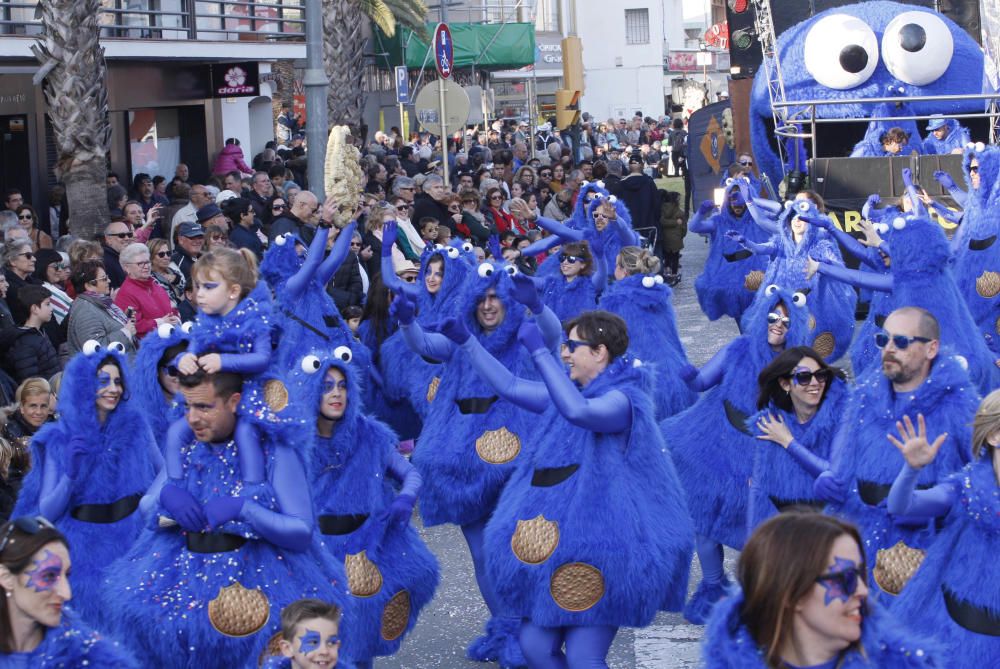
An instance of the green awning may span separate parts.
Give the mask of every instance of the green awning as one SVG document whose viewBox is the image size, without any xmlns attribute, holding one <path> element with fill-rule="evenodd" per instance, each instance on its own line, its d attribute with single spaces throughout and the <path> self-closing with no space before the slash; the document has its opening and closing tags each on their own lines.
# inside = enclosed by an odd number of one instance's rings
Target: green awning
<svg viewBox="0 0 1000 669">
<path fill-rule="evenodd" d="M 535 25 L 530 23 L 481 24 L 459 23 L 449 23 L 454 47 L 454 61 L 456 69 L 469 68 L 475 64 L 477 69 L 514 69 L 535 64 Z M 376 52 L 388 52 L 388 57 L 379 56 L 376 61 L 379 68 L 388 68 L 406 64 L 408 68 L 417 69 L 424 65 L 429 45 L 408 29 L 400 28 L 392 39 L 376 29 Z M 426 60 L 426 66 L 434 68 L 433 53 Z M 436 24 L 429 22 L 427 32 L 432 35 Z"/>
</svg>

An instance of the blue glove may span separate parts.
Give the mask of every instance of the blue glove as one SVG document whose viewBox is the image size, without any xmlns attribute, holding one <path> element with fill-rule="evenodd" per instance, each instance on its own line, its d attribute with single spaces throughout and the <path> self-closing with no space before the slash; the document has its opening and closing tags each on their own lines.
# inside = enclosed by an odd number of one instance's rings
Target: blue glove
<svg viewBox="0 0 1000 669">
<path fill-rule="evenodd" d="M 698 368 L 688 363 L 682 366 L 679 371 L 679 375 L 685 383 L 686 385 L 690 385 L 698 376 L 699 372 Z"/>
<path fill-rule="evenodd" d="M 746 241 L 744 236 L 738 231 L 734 230 L 729 230 L 725 232 L 725 238 L 742 245 Z"/>
<path fill-rule="evenodd" d="M 747 182 L 742 179 L 738 179 L 735 184 L 741 196 L 745 202 L 751 202 L 751 198 L 750 193 Z"/>
<path fill-rule="evenodd" d="M 826 471 L 821 474 L 816 479 L 814 483 L 814 492 L 818 499 L 827 502 L 838 504 L 842 503 L 846 500 L 847 494 L 847 488 L 846 484 L 838 480 L 832 471 Z"/>
<path fill-rule="evenodd" d="M 700 204 L 697 212 L 699 216 L 703 217 L 707 215 L 715 209 L 715 205 L 713 201 L 709 200 L 705 200 Z"/>
<path fill-rule="evenodd" d="M 392 257 L 392 250 L 397 238 L 397 222 L 394 220 L 389 220 L 384 223 L 382 234 L 382 240 L 381 257 Z"/>
<path fill-rule="evenodd" d="M 904 185 L 908 188 L 913 187 L 912 176 L 912 172 L 910 168 L 907 167 L 902 169 L 901 173 Z"/>
<path fill-rule="evenodd" d="M 413 323 L 415 316 L 415 305 L 407 298 L 406 294 L 401 292 L 394 299 L 390 307 L 389 313 L 391 317 L 395 317 L 403 325 L 409 325 Z"/>
<path fill-rule="evenodd" d="M 218 528 L 227 522 L 238 519 L 245 502 L 245 498 L 228 496 L 230 497 L 216 497 L 211 499 L 204 505 L 204 509 L 209 525 L 213 530 Z"/>
<path fill-rule="evenodd" d="M 494 234 L 488 238 L 488 247 L 493 258 L 495 260 L 499 263 L 503 259 L 499 236 Z"/>
<path fill-rule="evenodd" d="M 876 193 L 877 194 L 872 194 L 867 198 L 866 203 L 869 207 L 874 207 L 880 203 L 880 195 Z"/>
<path fill-rule="evenodd" d="M 941 185 L 944 189 L 949 190 L 957 188 L 957 184 L 948 172 L 940 170 L 934 172 L 934 177 Z"/>
<path fill-rule="evenodd" d="M 90 446 L 84 437 L 78 435 L 71 438 L 69 445 L 69 460 L 66 473 L 69 479 L 75 480 L 80 471 L 84 461 L 91 452 Z"/>
<path fill-rule="evenodd" d="M 528 307 L 531 312 L 536 315 L 541 313 L 544 307 L 534 282 L 531 277 L 520 273 L 512 277 L 514 287 L 511 294 L 516 301 Z"/>
<path fill-rule="evenodd" d="M 517 334 L 518 339 L 525 348 L 532 353 L 539 350 L 546 350 L 546 348 L 542 334 L 536 323 L 532 320 L 525 320 L 520 327 Z"/>
<path fill-rule="evenodd" d="M 385 521 L 397 526 L 405 526 L 411 518 L 416 499 L 414 495 L 404 493 L 396 496 L 390 505 L 382 515 L 385 517 Z"/>
<path fill-rule="evenodd" d="M 160 502 L 169 515 L 184 529 L 191 532 L 201 532 L 209 525 L 201 504 L 193 497 L 189 491 L 172 483 L 167 483 L 160 491 Z"/>
<path fill-rule="evenodd" d="M 833 224 L 829 217 L 819 215 L 821 216 L 804 215 L 799 217 L 810 224 L 822 229 L 829 231 L 833 230 Z"/>
<path fill-rule="evenodd" d="M 457 318 L 451 317 L 441 322 L 439 326 L 439 332 L 450 340 L 459 345 L 464 344 L 471 336 L 463 321 Z"/>
</svg>

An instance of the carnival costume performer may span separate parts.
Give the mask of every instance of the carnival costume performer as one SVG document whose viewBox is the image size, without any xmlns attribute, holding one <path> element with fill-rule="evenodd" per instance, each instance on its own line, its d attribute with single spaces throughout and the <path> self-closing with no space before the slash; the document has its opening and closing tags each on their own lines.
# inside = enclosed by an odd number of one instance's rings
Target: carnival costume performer
<svg viewBox="0 0 1000 669">
<path fill-rule="evenodd" d="M 101 595 L 117 632 L 128 635 L 145 666 L 185 669 L 244 667 L 256 660 L 278 627 L 278 610 L 301 597 L 313 597 L 337 604 L 350 617 L 350 600 L 342 565 L 326 558 L 314 532 L 315 520 L 302 455 L 277 430 L 251 434 L 264 437 L 262 443 L 234 439 L 243 381 L 239 375 L 225 372 L 210 375 L 200 372 L 180 377 L 192 437 L 172 429 L 167 451 L 179 453 L 180 478 L 160 476 L 146 496 L 152 500 L 153 515 L 133 548 L 111 566 Z M 260 471 L 247 471 L 238 451 L 246 447 L 263 453 Z"/>
<path fill-rule="evenodd" d="M 901 100 L 896 103 L 883 103 L 876 105 L 871 115 L 889 120 L 874 120 L 869 122 L 864 137 L 854 146 L 850 157 L 876 157 L 909 156 L 914 153 L 919 154 L 924 153 L 921 137 L 915 121 L 911 119 L 907 120 L 895 118 L 915 115 L 912 107 Z M 901 130 L 905 140 L 894 153 L 888 150 L 886 144 L 887 136 L 894 138 L 893 130 Z M 893 95 L 897 92 L 889 87 L 889 95 Z M 899 95 L 903 95 L 901 88 Z"/>
<path fill-rule="evenodd" d="M 747 423 L 756 427 L 758 443 L 754 451 L 748 511 L 748 532 L 752 531 L 764 521 L 790 507 L 799 506 L 823 507 L 813 492 L 814 479 L 829 468 L 830 446 L 836 433 L 848 394 L 843 372 L 828 365 L 816 351 L 808 347 L 791 347 L 779 354 L 758 376 L 758 413 Z"/>
<path fill-rule="evenodd" d="M 893 484 L 886 504 L 891 514 L 945 520 L 944 528 L 892 607 L 892 612 L 919 634 L 938 637 L 947 647 L 949 667 L 984 667 L 994 665 L 1000 656 L 1000 583 L 976 567 L 996 555 L 1000 547 L 1000 455 L 1000 391 L 995 391 L 982 400 L 973 423 L 972 445 L 974 461 L 930 490 L 913 490 L 922 469 L 933 461 L 946 436 L 940 434 L 930 444 L 925 418 L 918 416 L 916 428 L 908 417 L 901 426 L 898 438 L 890 435 L 890 439 L 901 452 L 906 462 Z"/>
<path fill-rule="evenodd" d="M 861 540 L 855 527 L 818 513 L 787 512 L 767 521 L 752 535 L 739 559 L 739 588 L 715 607 L 704 639 L 703 654 L 705 669 L 767 669 L 799 667 L 805 669 L 933 669 L 944 666 L 944 655 L 932 638 L 911 633 L 868 596 Z"/>
<path fill-rule="evenodd" d="M 581 232 L 593 228 L 593 220 L 589 217 L 588 208 L 594 199 L 606 199 L 610 198 L 610 192 L 606 189 L 604 181 L 583 181 L 577 194 L 577 198 L 571 216 L 562 222 L 562 226 Z M 536 255 L 550 251 L 567 241 L 557 235 L 550 235 L 537 240 L 521 251 L 525 255 Z M 540 263 L 537 276 L 546 277 L 554 273 L 557 268 Z"/>
<path fill-rule="evenodd" d="M 882 373 L 874 369 L 859 381 L 844 411 L 842 423 L 832 445 L 831 468 L 816 479 L 815 490 L 818 497 L 829 502 L 828 511 L 846 517 L 857 525 L 862 535 L 870 569 L 875 569 L 878 559 L 887 565 L 895 554 L 887 550 L 924 549 L 932 543 L 936 535 L 936 527 L 924 519 L 891 515 L 885 506 L 889 488 L 902 464 L 902 457 L 884 440 L 900 420 L 922 414 L 937 429 L 948 434 L 944 448 L 932 466 L 926 467 L 920 473 L 920 485 L 934 485 L 969 462 L 970 424 L 978 402 L 976 391 L 960 361 L 941 346 L 939 324 L 928 311 L 915 307 L 905 307 L 891 313 L 876 340 L 882 351 Z M 898 588 L 876 580 L 875 584 L 895 595 Z"/>
<path fill-rule="evenodd" d="M 566 321 L 596 307 L 597 298 L 607 285 L 607 272 L 602 249 L 592 248 L 587 241 L 565 243 L 561 246 L 558 254 L 551 259 L 552 264 L 558 263 L 559 272 L 550 274 L 544 277 L 543 299 L 561 321 Z"/>
<path fill-rule="evenodd" d="M 71 600 L 76 604 L 81 596 L 70 587 L 69 572 L 72 563 L 66 538 L 46 519 L 40 516 L 22 516 L 0 527 L 0 590 L 5 596 L 0 598 L 0 664 L 7 669 L 76 669 L 113 667 L 117 669 L 137 669 L 141 666 L 130 652 L 116 641 L 92 629 L 66 603 Z"/>
<path fill-rule="evenodd" d="M 371 668 L 372 657 L 393 655 L 415 623 L 421 609 L 432 599 L 439 579 L 438 563 L 409 521 L 423 480 L 414 468 L 396 449 L 398 439 L 386 425 L 366 415 L 360 399 L 359 372 L 352 367 L 350 350 L 342 345 L 331 352 L 314 352 L 302 359 L 301 371 L 296 370 L 291 379 L 293 396 L 310 407 L 313 417 L 306 461 L 321 542 L 345 567 L 352 598 L 352 615 L 344 620 L 341 631 L 346 657 L 358 669 Z M 394 493 L 390 478 L 402 484 L 400 492 Z"/>
<path fill-rule="evenodd" d="M 756 255 L 728 237 L 727 232 L 734 231 L 742 235 L 746 240 L 764 244 L 769 238 L 768 232 L 756 225 L 740 192 L 738 183 L 734 181 L 726 188 L 724 209 L 719 211 L 711 201 L 704 201 L 689 222 L 689 231 L 709 237 L 710 249 L 702 272 L 695 282 L 699 305 L 709 319 L 714 321 L 726 314 L 739 322 L 743 313 L 751 304 L 758 288 L 762 285 L 767 263 L 767 257 Z"/>
<path fill-rule="evenodd" d="M 511 373 L 504 364 L 488 353 L 460 320 L 448 320 L 442 328 L 499 395 L 530 412 L 541 414 L 546 431 L 507 484 L 486 529 L 486 554 L 491 581 L 496 584 L 497 597 L 525 619 L 520 634 L 522 649 L 531 667 L 606 667 L 604 659 L 619 626 L 647 626 L 661 607 L 678 610 L 684 602 L 694 534 L 674 467 L 662 441 L 656 436 L 652 378 L 640 361 L 629 354 L 629 336 L 624 321 L 607 311 L 589 311 L 563 325 L 567 336 L 560 356 L 567 369 L 554 358 L 535 323 L 525 321 L 517 338 L 531 355 L 542 381 L 530 381 Z"/>
<path fill-rule="evenodd" d="M 425 481 L 419 510 L 426 525 L 431 526 L 448 522 L 460 525 L 472 556 L 478 585 L 492 616 L 485 636 L 469 646 L 468 656 L 480 660 L 499 658 L 503 666 L 518 666 L 523 663 L 516 637 L 520 621 L 516 614 L 498 604 L 485 570 L 483 530 L 506 481 L 534 445 L 535 436 L 542 428 L 528 413 L 496 395 L 446 336 L 425 332 L 415 320 L 414 305 L 404 293 L 396 297 L 393 308 L 409 345 L 417 354 L 442 361 L 443 367 L 435 399 L 431 404 L 412 461 Z M 537 319 L 553 351 L 561 336 L 557 317 L 542 304 L 534 283 L 512 266 L 483 262 L 464 291 L 459 315 L 477 340 L 515 374 L 524 375 L 532 373 L 531 358 L 516 345 L 516 334 L 528 311 Z"/>
<path fill-rule="evenodd" d="M 661 422 L 660 428 L 677 467 L 697 534 L 696 545 L 704 578 L 684 611 L 685 618 L 698 625 L 704 622 L 712 605 L 722 596 L 728 583 L 723 570 L 723 544 L 739 549 L 746 540 L 749 491 L 746 482 L 752 471 L 753 456 L 757 443 L 746 421 L 754 413 L 758 374 L 785 348 L 802 345 L 808 333 L 806 298 L 801 293 L 791 294 L 772 285 L 766 292 L 768 312 L 758 320 L 748 324 L 747 332 L 732 341 L 700 370 L 689 366 L 680 372 L 692 389 L 704 393 L 692 407 Z"/>
<path fill-rule="evenodd" d="M 105 349 L 93 340 L 84 344 L 84 350 L 71 360 L 64 372 L 59 395 L 59 420 L 45 425 L 36 433 L 31 443 L 34 466 L 27 476 L 13 516 L 42 514 L 53 521 L 70 541 L 87 548 L 77 553 L 71 584 L 76 594 L 75 607 L 86 620 L 99 623 L 106 613 L 99 602 L 104 576 L 113 574 L 107 566 L 136 541 L 144 522 L 139 509 L 141 498 L 163 466 L 163 458 L 140 406 L 131 399 L 127 360 L 119 343 Z"/>
<path fill-rule="evenodd" d="M 922 145 L 924 155 L 944 155 L 953 153 L 957 150 L 961 151 L 970 141 L 970 134 L 968 129 L 960 125 L 959 120 L 952 118 L 945 118 L 940 115 L 934 115 L 929 119 L 926 128 L 928 134 Z"/>
<path fill-rule="evenodd" d="M 675 313 L 671 302 L 672 292 L 659 273 L 661 261 L 646 250 L 631 246 L 623 248 L 616 260 L 614 275 L 616 280 L 601 295 L 600 308 L 615 314 L 624 319 L 629 331 L 630 353 L 649 365 L 655 384 L 653 395 L 657 420 L 662 420 L 691 406 L 697 398 L 697 394 L 688 387 L 679 372 L 690 364 L 678 333 Z"/>
<path fill-rule="evenodd" d="M 142 340 L 133 362 L 130 376 L 132 401 L 138 404 L 151 427 L 161 452 L 165 450 L 167 432 L 170 425 L 183 417 L 184 409 L 179 397 L 180 390 L 177 380 L 178 371 L 174 365 L 175 359 L 188 348 L 187 338 L 193 324 L 175 325 L 163 323 Z"/>
</svg>

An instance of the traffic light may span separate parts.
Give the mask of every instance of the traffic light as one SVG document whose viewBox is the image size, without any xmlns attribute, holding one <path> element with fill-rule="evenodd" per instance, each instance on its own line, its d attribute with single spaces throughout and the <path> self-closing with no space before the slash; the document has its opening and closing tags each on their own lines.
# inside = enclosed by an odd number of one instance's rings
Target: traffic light
<svg viewBox="0 0 1000 669">
<path fill-rule="evenodd" d="M 577 36 L 570 36 L 563 39 L 561 43 L 563 62 L 563 72 L 564 88 L 556 90 L 556 126 L 560 129 L 565 129 L 579 123 L 581 115 L 580 99 L 584 89 L 584 77 L 582 55 L 582 40 Z"/>
<path fill-rule="evenodd" d="M 558 89 L 555 94 L 556 104 L 556 127 L 560 129 L 566 129 L 580 122 L 581 113 L 580 104 L 581 91 L 577 90 Z"/>
</svg>

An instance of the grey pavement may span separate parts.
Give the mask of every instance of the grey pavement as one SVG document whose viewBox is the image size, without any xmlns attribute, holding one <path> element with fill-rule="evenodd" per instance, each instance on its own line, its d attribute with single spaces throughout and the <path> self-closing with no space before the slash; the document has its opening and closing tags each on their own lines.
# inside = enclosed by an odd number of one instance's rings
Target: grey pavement
<svg viewBox="0 0 1000 669">
<path fill-rule="evenodd" d="M 376 660 L 378 669 L 489 669 L 497 664 L 472 662 L 465 658 L 465 648 L 480 632 L 487 618 L 487 611 L 478 592 L 468 551 L 458 527 L 447 525 L 421 529 L 421 534 L 441 564 L 441 582 L 434 600 L 424 609 L 416 626 L 395 656 Z M 620 630 L 608 658 L 611 669 L 685 669 L 699 666 L 702 627 L 688 624 L 680 614 L 660 613 L 651 625 L 642 629 L 627 628 Z M 674 303 L 680 335 L 692 365 L 701 366 L 738 333 L 732 318 L 711 322 L 699 310 L 693 284 L 707 256 L 707 245 L 700 236 L 689 233 L 682 259 L 682 281 L 674 290 Z M 700 577 L 700 569 L 695 558 L 688 590 L 692 592 Z M 733 574 L 735 554 L 727 549 L 726 570 Z"/>
</svg>

